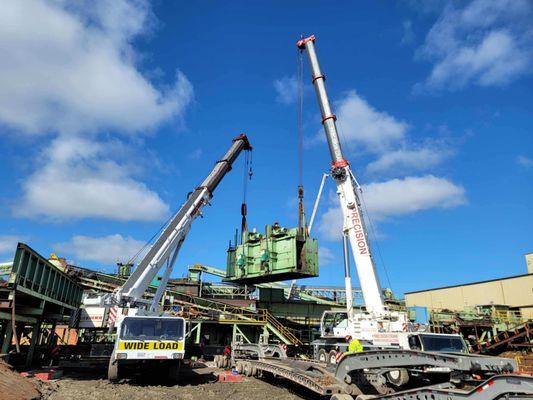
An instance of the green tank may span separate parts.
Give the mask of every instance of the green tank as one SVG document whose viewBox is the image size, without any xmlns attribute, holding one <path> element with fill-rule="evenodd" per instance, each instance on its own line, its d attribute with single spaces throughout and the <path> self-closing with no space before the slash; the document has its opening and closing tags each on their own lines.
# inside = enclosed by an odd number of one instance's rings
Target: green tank
<svg viewBox="0 0 533 400">
<path fill-rule="evenodd" d="M 318 249 L 317 240 L 309 237 L 305 231 L 297 228 L 285 228 L 276 223 L 266 226 L 264 234 L 256 232 L 244 232 L 242 236 L 242 244 L 237 246 L 229 246 L 227 257 L 227 276 L 223 281 L 241 284 L 252 284 L 281 281 L 291 279 L 298 279 L 318 276 Z"/>
</svg>

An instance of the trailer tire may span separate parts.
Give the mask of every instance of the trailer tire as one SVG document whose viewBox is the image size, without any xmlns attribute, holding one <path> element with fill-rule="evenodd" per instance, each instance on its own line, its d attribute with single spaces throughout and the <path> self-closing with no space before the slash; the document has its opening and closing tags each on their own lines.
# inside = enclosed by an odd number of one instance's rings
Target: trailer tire
<svg viewBox="0 0 533 400">
<path fill-rule="evenodd" d="M 243 362 L 239 362 L 241 361 L 237 362 L 236 367 L 237 373 L 242 375 L 244 371 L 244 367 Z"/>
<path fill-rule="evenodd" d="M 335 350 L 331 350 L 328 355 L 328 364 L 335 364 L 337 363 L 336 359 L 337 353 Z"/>
<path fill-rule="evenodd" d="M 328 359 L 328 356 L 325 349 L 320 349 L 318 352 L 317 356 L 317 360 L 321 362 L 327 363 Z"/>
<path fill-rule="evenodd" d="M 250 377 L 252 376 L 252 364 L 248 362 L 246 362 L 244 366 L 244 372 L 245 376 Z"/>
<path fill-rule="evenodd" d="M 253 377 L 257 377 L 258 375 L 258 371 L 256 366 L 254 365 L 253 364 L 251 370 L 251 374 Z"/>
<path fill-rule="evenodd" d="M 351 395 L 347 394 L 335 394 L 331 396 L 330 400 L 352 400 L 354 399 Z"/>
<path fill-rule="evenodd" d="M 229 366 L 230 361 L 227 357 L 223 357 L 222 360 L 222 367 L 224 368 L 228 368 Z"/>
<path fill-rule="evenodd" d="M 390 371 L 386 374 L 386 376 L 387 380 L 392 384 L 397 387 L 401 387 L 409 382 L 409 374 L 406 368 L 399 368 L 401 369 Z"/>
<path fill-rule="evenodd" d="M 214 361 L 215 367 L 220 368 L 219 365 L 219 357 L 220 357 L 219 355 L 215 355 L 214 357 Z"/>
</svg>

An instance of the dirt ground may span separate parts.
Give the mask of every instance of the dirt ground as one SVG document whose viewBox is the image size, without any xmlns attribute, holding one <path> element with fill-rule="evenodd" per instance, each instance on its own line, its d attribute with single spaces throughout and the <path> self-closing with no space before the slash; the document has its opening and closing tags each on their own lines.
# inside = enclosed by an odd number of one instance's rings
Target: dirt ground
<svg viewBox="0 0 533 400">
<path fill-rule="evenodd" d="M 40 382 L 35 379 L 31 379 L 23 377 L 17 372 L 12 369 L 9 365 L 0 360 L 0 399 L 5 400 L 31 400 L 39 398 L 40 394 Z"/>
<path fill-rule="evenodd" d="M 281 400 L 316 399 L 316 397 L 287 382 L 283 382 L 274 379 L 268 380 L 247 378 L 242 382 L 235 383 L 225 382 L 217 382 L 215 374 L 217 370 L 210 367 L 201 367 L 193 370 L 184 375 L 181 382 L 177 385 L 161 382 L 154 385 L 153 381 L 144 382 L 140 379 L 122 382 L 115 384 L 110 383 L 100 375 L 87 376 L 87 374 L 69 374 L 56 381 L 50 382 L 42 397 L 43 400 L 82 400 L 86 399 L 97 400 L 117 400 L 121 399 L 130 400 L 166 399 L 185 400 L 264 400 L 277 399 Z"/>
</svg>

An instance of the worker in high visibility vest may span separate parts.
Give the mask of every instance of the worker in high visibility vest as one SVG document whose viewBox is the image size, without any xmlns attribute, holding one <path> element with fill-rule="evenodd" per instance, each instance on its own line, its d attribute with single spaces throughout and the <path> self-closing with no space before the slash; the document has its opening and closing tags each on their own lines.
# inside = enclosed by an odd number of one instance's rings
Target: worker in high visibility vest
<svg viewBox="0 0 533 400">
<path fill-rule="evenodd" d="M 348 344 L 348 349 L 349 350 L 344 353 L 345 355 L 359 353 L 363 351 L 363 347 L 359 340 L 355 339 L 352 339 L 351 335 L 346 335 L 345 339 Z"/>
</svg>

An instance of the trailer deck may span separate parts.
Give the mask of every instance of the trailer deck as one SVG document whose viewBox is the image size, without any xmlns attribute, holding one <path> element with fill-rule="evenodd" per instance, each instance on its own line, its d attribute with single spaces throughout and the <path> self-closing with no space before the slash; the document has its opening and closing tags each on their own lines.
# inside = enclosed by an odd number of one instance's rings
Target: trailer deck
<svg viewBox="0 0 533 400">
<path fill-rule="evenodd" d="M 315 361 L 290 358 L 280 353 L 276 357 L 266 356 L 259 344 L 254 354 L 253 346 L 248 345 L 244 348 L 235 347 L 234 362 L 238 372 L 250 376 L 262 377 L 266 373 L 289 380 L 322 396 L 327 396 L 332 399 L 345 400 L 356 398 L 360 400 L 375 398 L 424 400 L 453 399 L 493 399 L 502 394 L 533 396 L 533 376 L 512 375 L 517 369 L 514 360 L 502 358 L 481 356 L 469 354 L 453 354 L 433 353 L 405 350 L 379 350 L 347 355 L 336 365 Z M 398 378 L 394 380 L 390 378 L 391 372 L 397 372 Z M 495 397 L 485 397 L 494 394 Z"/>
</svg>

